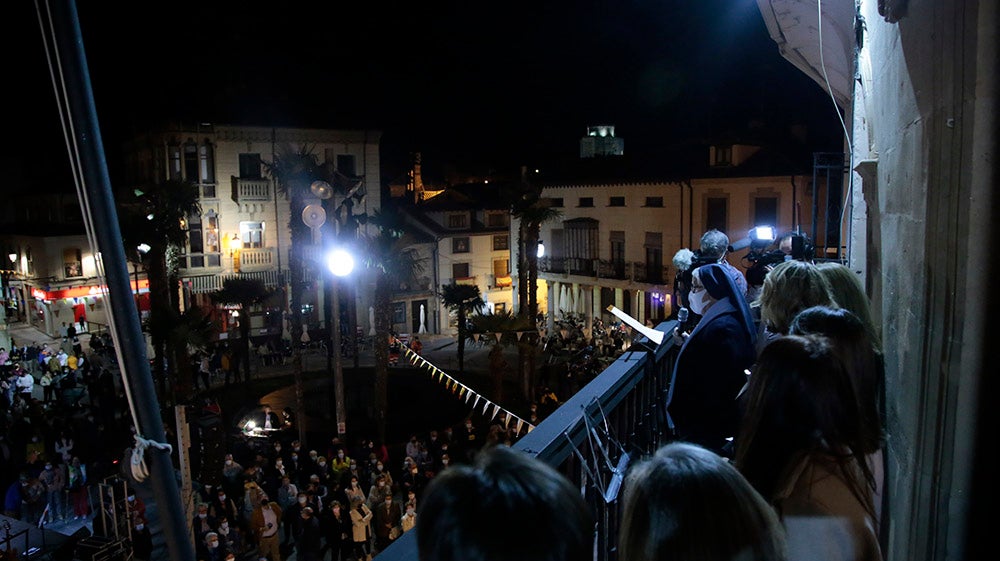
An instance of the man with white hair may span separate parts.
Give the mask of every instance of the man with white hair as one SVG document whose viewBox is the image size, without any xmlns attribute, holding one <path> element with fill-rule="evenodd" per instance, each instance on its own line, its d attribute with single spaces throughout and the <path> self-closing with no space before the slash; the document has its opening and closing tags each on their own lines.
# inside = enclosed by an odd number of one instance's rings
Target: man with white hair
<svg viewBox="0 0 1000 561">
<path fill-rule="evenodd" d="M 702 259 L 713 259 L 724 268 L 727 273 L 733 280 L 740 292 L 745 298 L 748 288 L 748 284 L 744 273 L 733 266 L 726 260 L 726 256 L 729 250 L 729 239 L 726 234 L 716 229 L 711 229 L 704 233 L 701 239 L 701 244 L 700 251 Z"/>
</svg>

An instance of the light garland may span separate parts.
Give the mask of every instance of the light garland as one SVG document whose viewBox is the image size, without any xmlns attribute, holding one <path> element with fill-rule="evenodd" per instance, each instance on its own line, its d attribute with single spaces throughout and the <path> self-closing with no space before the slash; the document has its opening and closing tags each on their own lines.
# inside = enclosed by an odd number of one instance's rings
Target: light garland
<svg viewBox="0 0 1000 561">
<path fill-rule="evenodd" d="M 504 422 L 505 429 L 509 427 L 512 419 L 516 421 L 515 425 L 515 436 L 520 436 L 522 429 L 526 429 L 525 435 L 532 431 L 535 426 L 478 393 L 471 388 L 463 384 L 403 344 L 405 358 L 413 365 L 429 371 L 432 379 L 436 377 L 437 381 L 444 384 L 445 388 L 450 390 L 452 394 L 456 395 L 467 404 L 474 398 L 471 408 L 476 411 L 478 404 L 482 402 L 482 415 L 486 416 L 488 412 L 491 423 L 501 411 L 505 413 Z"/>
</svg>

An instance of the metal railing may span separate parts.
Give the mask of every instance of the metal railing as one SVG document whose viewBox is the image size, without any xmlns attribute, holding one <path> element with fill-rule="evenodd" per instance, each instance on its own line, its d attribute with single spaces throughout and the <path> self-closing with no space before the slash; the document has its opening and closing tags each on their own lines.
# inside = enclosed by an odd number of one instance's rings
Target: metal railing
<svg viewBox="0 0 1000 561">
<path fill-rule="evenodd" d="M 545 419 L 532 431 L 514 444 L 513 448 L 535 457 L 554 467 L 568 478 L 576 488 L 584 489 L 583 496 L 592 513 L 595 523 L 595 561 L 617 561 L 617 547 L 620 509 L 618 497 L 606 502 L 605 492 L 615 477 L 614 469 L 603 461 L 602 452 L 597 449 L 593 440 L 595 433 L 608 434 L 613 441 L 609 447 L 612 453 L 619 449 L 615 442 L 631 455 L 631 463 L 651 454 L 672 439 L 666 426 L 663 403 L 678 350 L 667 337 L 664 344 L 656 346 L 644 339 L 634 345 L 594 379 Z M 406 533 L 377 557 L 381 561 L 414 561 L 418 559 L 415 530 Z M 673 331 L 676 321 L 668 321 L 656 328 L 669 334 Z"/>
<path fill-rule="evenodd" d="M 543 257 L 538 260 L 538 268 L 540 272 L 552 274 L 574 275 L 600 279 L 621 280 L 654 284 L 665 284 L 669 278 L 669 268 L 665 267 L 649 268 L 645 262 L 621 261 L 612 261 L 595 259 L 573 258 L 559 258 Z"/>
</svg>

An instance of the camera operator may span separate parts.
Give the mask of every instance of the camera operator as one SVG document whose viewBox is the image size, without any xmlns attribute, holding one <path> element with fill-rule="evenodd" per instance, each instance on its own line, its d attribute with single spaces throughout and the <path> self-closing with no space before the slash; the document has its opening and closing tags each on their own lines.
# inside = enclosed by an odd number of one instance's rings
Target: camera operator
<svg viewBox="0 0 1000 561">
<path fill-rule="evenodd" d="M 749 286 L 747 293 L 747 301 L 753 303 L 758 299 L 766 276 L 774 267 L 783 262 L 793 260 L 799 260 L 813 262 L 814 256 L 814 247 L 808 236 L 795 230 L 790 230 L 777 237 L 770 251 L 763 251 L 764 248 L 755 248 L 751 246 L 750 252 L 743 258 L 750 263 L 746 276 Z"/>
</svg>

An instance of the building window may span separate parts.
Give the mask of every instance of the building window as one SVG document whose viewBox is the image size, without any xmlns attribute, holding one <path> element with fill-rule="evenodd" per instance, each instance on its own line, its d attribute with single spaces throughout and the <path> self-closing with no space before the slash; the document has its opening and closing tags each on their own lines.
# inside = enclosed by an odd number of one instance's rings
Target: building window
<svg viewBox="0 0 1000 561">
<path fill-rule="evenodd" d="M 215 212 L 210 210 L 206 215 L 203 223 L 203 227 L 205 238 L 204 253 L 220 253 L 220 240 L 218 226 L 218 217 Z"/>
<path fill-rule="evenodd" d="M 494 235 L 493 238 L 493 251 L 504 251 L 509 250 L 509 235 Z"/>
<path fill-rule="evenodd" d="M 260 248 L 264 247 L 263 239 L 264 231 L 264 222 L 240 222 L 240 237 L 243 248 Z"/>
<path fill-rule="evenodd" d="M 25 248 L 25 259 L 27 263 L 27 274 L 34 275 L 35 271 L 34 270 L 32 250 L 29 246 Z"/>
<path fill-rule="evenodd" d="M 557 198 L 549 198 L 549 206 L 553 208 L 560 208 L 564 207 L 564 198 L 561 197 Z"/>
<path fill-rule="evenodd" d="M 658 197 L 645 197 L 645 207 L 663 207 L 663 197 L 662 196 Z"/>
<path fill-rule="evenodd" d="M 495 280 L 495 287 L 507 287 L 511 286 L 511 282 L 509 266 L 509 259 L 497 259 L 493 261 L 493 272 Z"/>
<path fill-rule="evenodd" d="M 356 176 L 356 159 L 354 155 L 340 154 L 336 156 L 336 167 L 337 171 L 344 175 L 352 177 Z"/>
<path fill-rule="evenodd" d="M 470 238 L 466 237 L 457 237 L 452 239 L 452 253 L 468 253 L 470 250 Z"/>
<path fill-rule="evenodd" d="M 728 166 L 732 165 L 732 146 L 719 146 L 715 148 L 714 166 Z"/>
<path fill-rule="evenodd" d="M 509 224 L 509 216 L 507 213 L 499 212 L 489 212 L 486 214 L 487 224 L 488 228 L 496 228 L 507 227 Z"/>
<path fill-rule="evenodd" d="M 470 268 L 469 263 L 452 263 L 453 279 L 465 279 L 470 277 Z"/>
<path fill-rule="evenodd" d="M 255 153 L 246 153 L 242 154 L 239 154 L 239 177 L 243 179 L 259 179 L 262 177 L 261 170 L 261 162 L 260 155 Z"/>
<path fill-rule="evenodd" d="M 778 197 L 756 197 L 754 200 L 754 226 L 761 226 L 768 225 L 773 227 L 778 225 Z"/>
<path fill-rule="evenodd" d="M 193 141 L 190 141 L 184 144 L 183 153 L 184 179 L 192 183 L 197 183 L 199 172 L 198 145 Z"/>
<path fill-rule="evenodd" d="M 199 146 L 199 181 L 203 184 L 213 184 L 212 195 L 214 197 L 215 172 L 214 165 L 214 147 L 207 141 Z"/>
<path fill-rule="evenodd" d="M 83 276 L 82 262 L 82 253 L 80 249 L 76 248 L 69 248 L 63 251 L 64 275 L 66 278 L 81 277 Z"/>
<path fill-rule="evenodd" d="M 580 197 L 578 207 L 594 207 L 594 202 L 593 197 Z"/>
<path fill-rule="evenodd" d="M 624 264 L 625 260 L 625 231 L 610 231 L 610 261 L 614 264 Z"/>
<path fill-rule="evenodd" d="M 453 229 L 468 228 L 468 215 L 463 213 L 464 214 L 452 214 L 448 216 L 448 227 Z"/>
<path fill-rule="evenodd" d="M 727 228 L 727 210 L 728 200 L 724 197 L 709 197 L 706 202 L 706 225 L 705 230 L 716 229 L 720 231 L 725 232 Z"/>
<path fill-rule="evenodd" d="M 613 196 L 609 198 L 609 207 L 625 207 L 625 196 Z"/>
<path fill-rule="evenodd" d="M 173 180 L 182 180 L 183 177 L 181 163 L 181 150 L 180 146 L 176 144 L 168 145 L 168 179 Z"/>
</svg>

